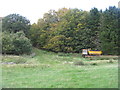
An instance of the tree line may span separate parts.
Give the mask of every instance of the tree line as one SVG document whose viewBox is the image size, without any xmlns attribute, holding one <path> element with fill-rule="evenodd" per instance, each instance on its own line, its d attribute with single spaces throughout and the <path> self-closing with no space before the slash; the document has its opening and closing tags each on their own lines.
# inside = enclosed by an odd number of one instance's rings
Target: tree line
<svg viewBox="0 0 120 90">
<path fill-rule="evenodd" d="M 7 47 L 8 44 L 4 42 L 4 40 L 6 37 L 5 35 L 9 33 L 19 34 L 20 32 L 25 34 L 21 34 L 30 43 L 31 42 L 33 46 L 42 49 L 55 52 L 77 53 L 80 53 L 82 49 L 89 48 L 93 50 L 102 50 L 104 54 L 110 54 L 114 55 L 119 54 L 118 51 L 120 46 L 119 45 L 120 41 L 119 43 L 120 21 L 120 9 L 115 7 L 116 6 L 112 6 L 108 8 L 104 11 L 96 9 L 98 8 L 93 8 L 89 11 L 84 11 L 76 8 L 72 9 L 62 8 L 57 11 L 53 10 L 49 10 L 48 12 L 43 15 L 43 18 L 40 18 L 37 23 L 30 25 L 30 22 L 26 18 L 16 14 L 12 14 L 7 16 L 3 19 L 3 32 L 4 32 L 3 47 L 6 48 L 4 44 L 5 43 Z M 28 44 L 28 43 L 25 43 L 28 45 L 28 49 L 32 46 Z M 14 49 L 10 52 L 14 51 L 16 53 Z M 18 43 L 17 41 L 13 44 Z M 4 49 L 2 51 L 6 52 Z M 28 50 L 29 52 L 32 49 Z M 19 18 L 16 17 L 18 16 Z"/>
</svg>

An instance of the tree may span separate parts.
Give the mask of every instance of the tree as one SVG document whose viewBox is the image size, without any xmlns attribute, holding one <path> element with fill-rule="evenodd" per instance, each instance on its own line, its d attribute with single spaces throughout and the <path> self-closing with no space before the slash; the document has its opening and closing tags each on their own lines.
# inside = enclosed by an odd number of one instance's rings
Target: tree
<svg viewBox="0 0 120 90">
<path fill-rule="evenodd" d="M 2 33 L 3 31 L 2 36 L 2 53 L 11 54 L 30 54 L 32 49 L 32 46 L 29 39 L 27 37 L 29 36 L 29 32 L 28 34 L 30 27 L 30 21 L 28 20 L 24 17 L 18 14 L 11 14 L 3 18 L 2 23 L 3 21 L 2 26 Z"/>
<path fill-rule="evenodd" d="M 37 24 L 35 24 L 35 23 L 31 25 L 29 33 L 29 38 L 31 41 L 31 42 L 34 47 L 38 46 L 38 40 L 40 39 L 38 39 L 40 35 L 40 29 Z"/>
<path fill-rule="evenodd" d="M 64 17 L 64 18 L 66 21 L 66 25 L 64 25 L 63 30 L 64 35 L 68 38 L 71 38 L 67 41 L 65 41 L 65 46 L 68 47 L 72 48 L 72 52 L 81 52 L 82 47 L 83 48 L 88 48 L 84 46 L 88 44 L 84 43 L 87 42 L 87 38 L 88 40 L 87 36 L 84 36 L 83 32 L 84 32 L 86 24 L 86 22 L 85 22 L 87 15 L 88 17 L 88 12 L 77 9 L 71 9 Z"/>
<path fill-rule="evenodd" d="M 86 29 L 87 31 L 86 32 L 90 42 L 89 45 L 90 43 L 90 48 L 92 49 L 96 49 L 100 50 L 100 41 L 99 37 L 100 27 L 100 13 L 97 8 L 92 8 L 94 9 L 91 9 L 87 18 L 86 22 L 87 24 L 86 25 Z"/>
<path fill-rule="evenodd" d="M 118 38 L 117 43 L 118 49 L 117 52 L 118 50 L 118 55 L 120 55 L 120 51 L 119 53 L 120 49 L 120 33 L 119 35 L 120 31 L 120 8 L 118 8 L 118 12 L 117 16 L 118 20 L 118 27 L 117 32 Z"/>
<path fill-rule="evenodd" d="M 23 31 L 27 36 L 28 34 L 28 32 L 30 28 L 30 21 L 24 17 L 18 14 L 11 14 L 3 18 L 2 23 L 2 31 L 7 31 L 15 33 L 19 31 Z"/>
<path fill-rule="evenodd" d="M 109 7 L 109 9 L 106 9 L 103 13 L 101 21 L 101 28 L 100 26 L 101 30 L 100 35 L 101 42 L 101 46 L 104 53 L 109 54 L 118 54 L 118 47 L 119 49 L 118 45 L 118 41 L 119 33 L 118 33 L 120 30 L 119 25 L 118 27 L 119 23 L 118 25 L 118 20 L 120 19 L 119 14 L 119 9 L 118 9 L 115 7 Z"/>
<path fill-rule="evenodd" d="M 64 8 L 57 10 L 59 11 L 51 10 L 47 13 L 44 14 L 43 18 L 39 19 L 37 23 L 38 24 L 33 24 L 30 30 L 30 36 L 34 46 L 44 49 L 57 52 L 82 52 L 80 51 L 84 48 L 90 48 L 93 50 L 97 49 L 102 51 L 107 54 L 117 54 L 118 49 L 119 45 L 119 41 L 118 41 L 120 29 L 119 23 L 120 19 L 120 10 L 115 7 L 109 7 L 111 8 L 104 10 L 106 11 L 100 11 L 96 8 L 91 9 L 90 12 L 80 10 L 75 8 L 76 9 L 68 9 Z"/>
<path fill-rule="evenodd" d="M 0 17 L 0 36 L 2 36 L 2 32 L 1 34 L 2 30 L 2 17 Z M 2 37 L 0 37 L 0 53 L 2 53 L 2 49 L 1 51 L 2 45 Z"/>
</svg>

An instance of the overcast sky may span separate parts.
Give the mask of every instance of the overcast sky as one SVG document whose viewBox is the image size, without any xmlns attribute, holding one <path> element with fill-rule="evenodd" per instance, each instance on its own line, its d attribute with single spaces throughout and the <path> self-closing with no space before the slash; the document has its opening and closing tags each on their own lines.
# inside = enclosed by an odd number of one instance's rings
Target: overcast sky
<svg viewBox="0 0 120 90">
<path fill-rule="evenodd" d="M 38 22 L 36 21 L 40 18 L 42 18 L 43 14 L 49 11 L 50 9 L 57 10 L 64 7 L 67 8 L 76 8 L 89 11 L 91 8 L 95 7 L 99 9 L 99 10 L 102 9 L 104 10 L 110 6 L 114 6 L 118 7 L 118 3 L 120 0 L 1 0 L 0 3 L 0 17 L 3 17 L 7 15 L 15 13 L 24 16 L 32 22 L 30 23 Z"/>
</svg>

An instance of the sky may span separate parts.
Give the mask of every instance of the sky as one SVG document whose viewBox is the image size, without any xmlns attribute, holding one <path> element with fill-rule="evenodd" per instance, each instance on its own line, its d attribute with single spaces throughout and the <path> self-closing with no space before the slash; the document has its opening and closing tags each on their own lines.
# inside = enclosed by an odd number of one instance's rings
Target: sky
<svg viewBox="0 0 120 90">
<path fill-rule="evenodd" d="M 36 23 L 38 19 L 43 17 L 43 14 L 48 12 L 48 11 L 52 9 L 52 10 L 56 10 L 57 12 L 57 10 L 65 7 L 66 8 L 76 8 L 88 11 L 95 7 L 99 9 L 100 11 L 100 9 L 104 10 L 110 6 L 114 6 L 118 7 L 118 3 L 120 0 L 1 0 L 0 3 L 0 17 L 4 17 L 10 14 L 14 14 L 13 13 L 19 14 L 25 17 L 29 20 L 30 20 L 31 24 L 34 23 Z"/>
</svg>

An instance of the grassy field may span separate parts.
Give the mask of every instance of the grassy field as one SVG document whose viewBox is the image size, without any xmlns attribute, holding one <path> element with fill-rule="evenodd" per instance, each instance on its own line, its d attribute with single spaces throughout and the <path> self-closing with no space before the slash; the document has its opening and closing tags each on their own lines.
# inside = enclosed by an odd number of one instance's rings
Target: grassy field
<svg viewBox="0 0 120 90">
<path fill-rule="evenodd" d="M 109 58 L 108 60 L 107 58 L 103 59 L 95 59 L 91 60 L 88 58 L 82 58 L 80 54 L 74 54 L 54 53 L 36 49 L 34 49 L 35 54 L 34 54 L 30 56 L 22 55 L 24 56 L 13 56 L 11 55 L 3 56 L 2 63 L 2 87 L 5 88 L 118 88 L 118 68 L 117 59 Z"/>
</svg>

